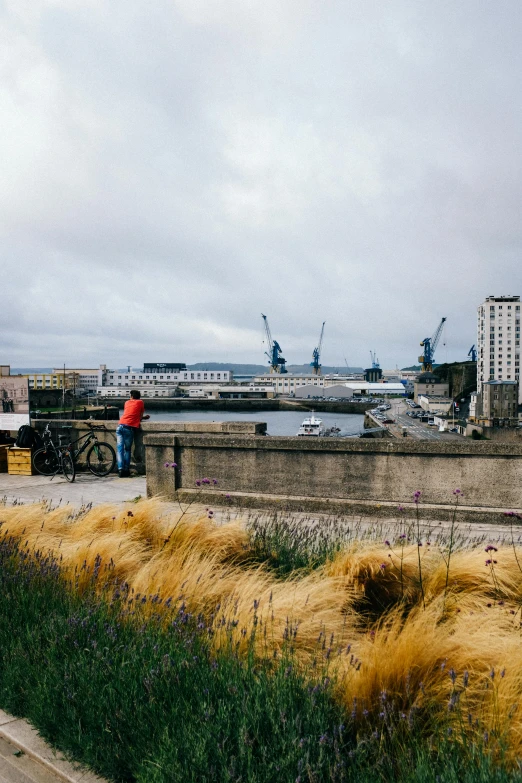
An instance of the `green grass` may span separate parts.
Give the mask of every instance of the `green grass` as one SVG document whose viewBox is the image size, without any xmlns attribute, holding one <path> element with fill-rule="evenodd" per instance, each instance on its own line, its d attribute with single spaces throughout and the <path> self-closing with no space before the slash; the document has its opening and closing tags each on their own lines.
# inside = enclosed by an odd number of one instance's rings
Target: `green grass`
<svg viewBox="0 0 522 783">
<path fill-rule="evenodd" d="M 91 586 L 81 597 L 74 585 L 81 575 L 71 575 L 68 583 L 58 563 L 35 552 L 24 552 L 7 535 L 0 539 L 0 707 L 30 720 L 48 741 L 111 780 L 147 783 L 193 782 L 292 783 L 403 781 L 407 783 L 502 783 L 521 779 L 490 760 L 480 747 L 459 744 L 446 736 L 446 727 L 428 737 L 412 715 L 407 717 L 387 711 L 378 725 L 368 725 L 356 739 L 350 717 L 334 699 L 326 671 L 310 673 L 310 679 L 295 672 L 290 647 L 283 659 L 261 664 L 251 654 L 240 660 L 232 646 L 216 657 L 209 644 L 211 630 L 202 618 L 187 614 L 183 605 L 164 610 L 156 598 L 129 595 L 124 585 L 105 590 L 105 597 L 96 597 L 93 584 L 110 577 L 110 572 L 90 574 Z"/>
<path fill-rule="evenodd" d="M 313 525 L 301 520 L 289 521 L 277 513 L 259 519 L 255 517 L 250 520 L 247 526 L 249 534 L 249 553 L 254 561 L 266 564 L 282 578 L 296 571 L 309 572 L 321 566 L 338 552 L 346 540 L 346 531 L 339 526 L 334 518 L 327 519 L 320 525 Z"/>
</svg>

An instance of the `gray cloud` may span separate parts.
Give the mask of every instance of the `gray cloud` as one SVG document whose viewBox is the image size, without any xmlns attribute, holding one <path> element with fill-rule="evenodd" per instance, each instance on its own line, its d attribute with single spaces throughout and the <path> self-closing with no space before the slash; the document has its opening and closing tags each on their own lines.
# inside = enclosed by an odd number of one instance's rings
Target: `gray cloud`
<svg viewBox="0 0 522 783">
<path fill-rule="evenodd" d="M 266 314 L 289 362 L 309 361 L 323 320 L 327 319 L 323 357 L 325 364 L 366 364 L 374 347 L 385 367 L 415 362 L 420 342 L 446 315 L 448 328 L 437 358 L 461 359 L 475 340 L 475 306 L 490 293 L 521 293 L 521 53 L 522 8 L 515 0 L 496 3 L 350 0 L 325 3 L 318 0 L 235 0 L 115 1 L 7 0 L 0 7 L 0 34 L 5 45 L 0 67 L 2 298 L 0 317 L 2 360 L 14 364 L 138 364 L 152 357 L 166 360 L 263 361 L 261 311 Z"/>
</svg>

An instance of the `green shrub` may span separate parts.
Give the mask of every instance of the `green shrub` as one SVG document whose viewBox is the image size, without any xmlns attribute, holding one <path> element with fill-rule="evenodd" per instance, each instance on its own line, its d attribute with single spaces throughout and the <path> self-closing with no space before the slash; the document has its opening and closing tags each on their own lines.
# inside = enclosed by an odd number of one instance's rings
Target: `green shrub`
<svg viewBox="0 0 522 783">
<path fill-rule="evenodd" d="M 493 761 L 482 749 L 447 738 L 443 726 L 439 734 L 426 737 L 413 717 L 387 712 L 356 739 L 350 717 L 334 699 L 327 672 L 309 672 L 308 678 L 297 671 L 290 645 L 282 659 L 262 664 L 251 654 L 240 658 L 232 645 L 217 655 L 210 648 L 210 627 L 203 618 L 189 615 L 184 606 L 162 606 L 157 596 L 132 595 L 125 584 L 108 587 L 100 594 L 100 566 L 95 564 L 88 590 L 81 596 L 74 586 L 78 573 L 69 582 L 56 561 L 37 552 L 25 552 L 6 535 L 0 542 L 0 707 L 30 720 L 48 741 L 111 780 L 147 783 L 193 782 L 292 783 L 403 781 L 407 783 L 499 783 L 521 779 Z"/>
</svg>

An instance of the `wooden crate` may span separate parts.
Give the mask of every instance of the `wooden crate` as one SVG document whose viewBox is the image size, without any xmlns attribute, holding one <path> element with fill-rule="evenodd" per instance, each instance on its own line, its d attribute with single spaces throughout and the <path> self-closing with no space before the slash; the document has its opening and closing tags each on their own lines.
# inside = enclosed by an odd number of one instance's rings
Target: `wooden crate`
<svg viewBox="0 0 522 783">
<path fill-rule="evenodd" d="M 8 469 L 7 459 L 8 445 L 0 445 L 0 473 L 7 473 Z"/>
<path fill-rule="evenodd" d="M 33 475 L 32 458 L 32 448 L 24 448 L 12 447 L 8 449 L 8 473 L 11 475 Z"/>
</svg>

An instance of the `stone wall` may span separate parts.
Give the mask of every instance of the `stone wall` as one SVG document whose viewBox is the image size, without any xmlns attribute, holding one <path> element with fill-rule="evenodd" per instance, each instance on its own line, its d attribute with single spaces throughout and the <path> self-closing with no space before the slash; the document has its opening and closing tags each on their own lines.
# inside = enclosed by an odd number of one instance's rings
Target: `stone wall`
<svg viewBox="0 0 522 783">
<path fill-rule="evenodd" d="M 166 398 L 144 398 L 146 409 L 151 410 L 178 411 L 195 411 L 204 410 L 209 411 L 248 412 L 299 410 L 306 412 L 311 410 L 338 413 L 349 413 L 362 414 L 372 405 L 355 401 L 342 402 L 338 401 L 333 402 L 322 400 L 300 400 L 293 398 L 250 399 Z M 122 407 L 129 397 L 122 398 L 98 395 L 98 401 L 110 405 Z"/>
<path fill-rule="evenodd" d="M 266 431 L 266 424 L 261 422 L 153 422 L 143 422 L 141 429 L 135 434 L 133 448 L 133 456 L 131 466 L 141 474 L 145 473 L 145 453 L 143 443 L 143 439 L 146 434 L 168 435 L 173 436 L 177 434 L 211 434 L 215 436 L 228 435 L 245 436 L 264 435 Z M 89 432 L 89 423 L 98 426 L 103 426 L 103 430 L 96 430 L 98 440 L 108 442 L 116 450 L 116 429 L 118 425 L 118 421 L 86 421 L 59 419 L 61 420 L 39 419 L 32 422 L 32 426 L 41 433 L 49 423 L 54 442 L 58 443 L 58 434 L 70 434 L 70 440 L 74 441 Z M 86 450 L 79 459 L 80 466 L 85 462 Z"/>
<path fill-rule="evenodd" d="M 327 511 L 334 506 L 369 507 L 373 513 L 379 504 L 388 504 L 396 515 L 397 505 L 411 502 L 414 492 L 420 489 L 423 503 L 435 505 L 443 517 L 449 517 L 454 500 L 453 489 L 460 488 L 463 494 L 462 504 L 473 509 L 485 508 L 500 513 L 502 509 L 522 509 L 522 445 L 481 442 L 426 442 L 403 439 L 379 440 L 341 439 L 266 438 L 202 435 L 196 436 L 181 433 L 177 435 L 149 435 L 145 437 L 148 495 L 161 495 L 168 499 L 193 497 L 197 491 L 195 482 L 204 477 L 217 478 L 219 491 L 212 487 L 212 502 L 234 502 L 235 497 L 253 506 L 276 505 L 292 500 L 292 507 Z M 165 468 L 165 462 L 177 462 L 178 469 Z"/>
</svg>

